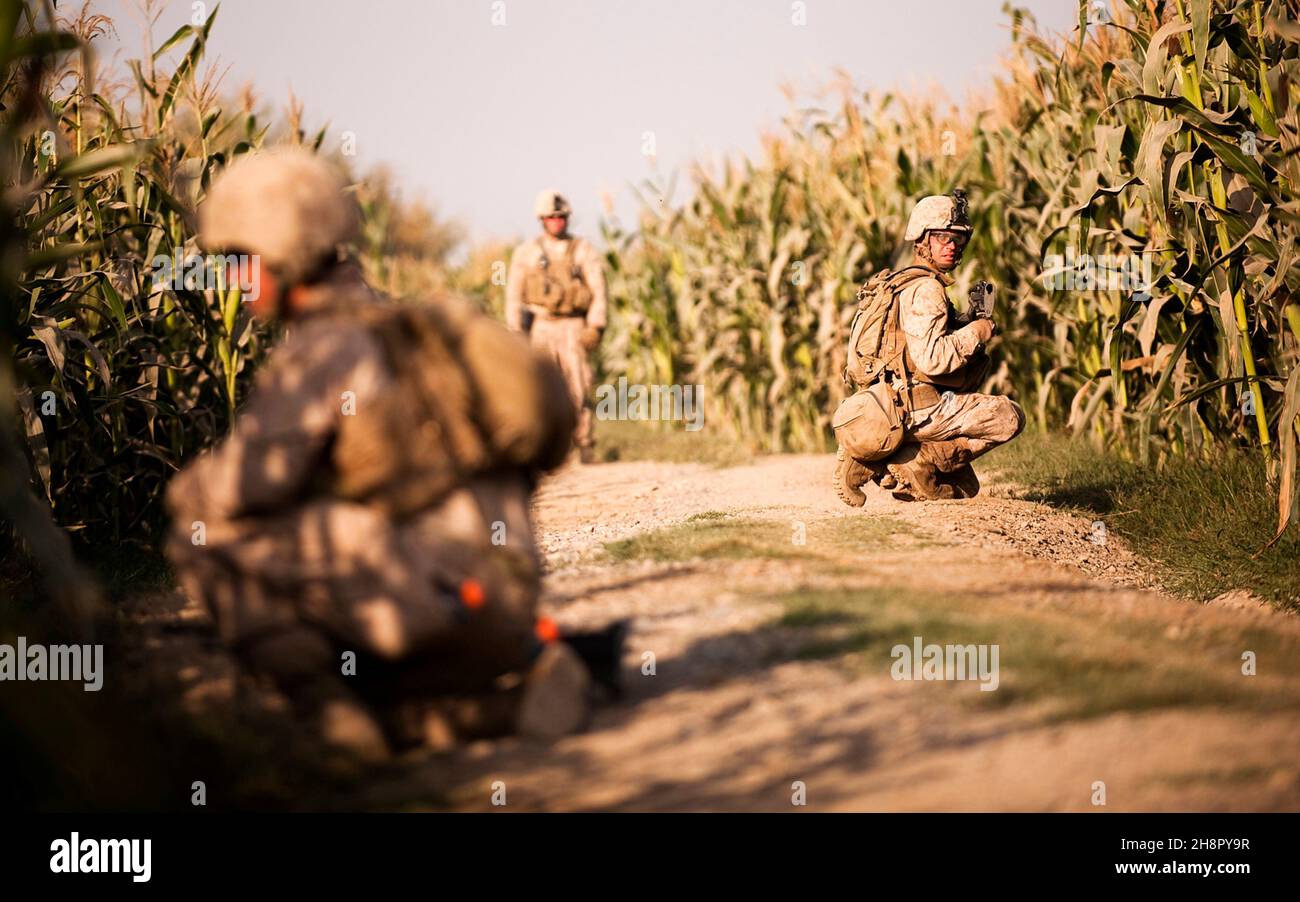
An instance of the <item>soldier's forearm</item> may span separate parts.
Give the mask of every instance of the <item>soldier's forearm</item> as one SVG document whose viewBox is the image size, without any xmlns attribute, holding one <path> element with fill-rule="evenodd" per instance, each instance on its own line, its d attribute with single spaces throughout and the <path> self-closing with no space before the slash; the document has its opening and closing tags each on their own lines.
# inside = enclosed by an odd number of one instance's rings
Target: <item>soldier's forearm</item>
<svg viewBox="0 0 1300 902">
<path fill-rule="evenodd" d="M 505 326 L 512 331 L 522 331 L 522 322 L 523 318 L 522 299 L 512 292 L 508 292 L 505 308 Z"/>
<path fill-rule="evenodd" d="M 941 376 L 954 373 L 967 363 L 978 349 L 979 340 L 968 325 L 956 331 L 939 337 L 926 347 L 915 349 L 909 348 L 916 365 L 923 373 L 933 376 Z"/>
<path fill-rule="evenodd" d="M 592 292 L 592 300 L 586 316 L 586 324 L 591 327 L 604 329 L 607 322 L 607 292 L 603 271 L 597 269 L 589 281 Z"/>
</svg>

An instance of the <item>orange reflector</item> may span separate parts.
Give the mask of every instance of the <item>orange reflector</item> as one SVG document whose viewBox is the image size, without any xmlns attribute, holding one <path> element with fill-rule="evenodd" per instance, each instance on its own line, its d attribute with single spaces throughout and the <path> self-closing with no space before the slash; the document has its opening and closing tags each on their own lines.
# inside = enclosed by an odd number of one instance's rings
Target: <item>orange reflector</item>
<svg viewBox="0 0 1300 902">
<path fill-rule="evenodd" d="M 535 627 L 535 634 L 538 639 L 544 643 L 550 643 L 558 640 L 560 635 L 558 625 L 551 619 L 547 617 L 541 617 L 537 619 Z"/>
<path fill-rule="evenodd" d="M 466 579 L 460 583 L 460 598 L 465 607 L 475 611 L 485 603 L 485 594 L 482 585 L 475 579 Z"/>
</svg>

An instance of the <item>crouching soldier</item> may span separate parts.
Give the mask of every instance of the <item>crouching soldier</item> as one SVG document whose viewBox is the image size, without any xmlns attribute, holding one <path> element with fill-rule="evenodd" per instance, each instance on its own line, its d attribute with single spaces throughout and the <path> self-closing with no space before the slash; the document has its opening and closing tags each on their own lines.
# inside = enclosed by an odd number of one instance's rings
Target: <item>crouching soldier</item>
<svg viewBox="0 0 1300 902">
<path fill-rule="evenodd" d="M 927 500 L 974 497 L 981 488 L 970 461 L 1017 436 L 1026 421 L 1021 407 L 1009 398 L 978 393 L 990 367 L 985 347 L 994 333 L 989 285 L 982 283 L 973 294 L 971 309 L 960 315 L 949 301 L 946 290 L 972 232 L 964 194 L 959 189 L 950 196 L 928 196 L 918 202 L 909 219 L 904 239 L 915 243 L 913 264 L 896 272 L 885 271 L 872 277 L 859 292 L 859 307 L 851 328 L 845 381 L 858 390 L 839 407 L 832 421 L 839 443 L 834 481 L 839 498 L 853 507 L 865 503 L 862 485 L 873 480 L 902 500 Z"/>
<path fill-rule="evenodd" d="M 209 608 L 221 638 L 254 669 L 270 676 L 328 743 L 380 759 L 393 747 L 456 729 L 445 707 L 422 708 L 423 700 L 490 697 L 502 705 L 473 708 L 468 718 L 503 717 L 525 731 L 554 735 L 576 728 L 584 718 L 588 672 L 577 656 L 536 613 L 541 573 L 528 506 L 536 475 L 561 463 L 569 449 L 575 418 L 559 370 L 529 350 L 525 341 L 453 297 L 423 305 L 380 303 L 345 252 L 358 233 L 359 214 L 337 173 L 306 150 L 282 150 L 243 157 L 218 177 L 199 213 L 203 247 L 238 254 L 253 289 L 245 294 L 254 316 L 285 322 L 289 335 L 267 360 L 227 439 L 189 464 L 170 484 L 166 501 L 174 523 L 167 550 L 183 587 Z"/>
</svg>

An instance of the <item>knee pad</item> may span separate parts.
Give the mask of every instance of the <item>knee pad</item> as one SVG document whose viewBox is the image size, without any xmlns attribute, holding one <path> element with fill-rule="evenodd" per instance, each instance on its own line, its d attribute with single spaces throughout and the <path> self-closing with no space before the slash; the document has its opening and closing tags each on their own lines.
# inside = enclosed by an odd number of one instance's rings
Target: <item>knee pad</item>
<svg viewBox="0 0 1300 902">
<path fill-rule="evenodd" d="M 1010 398 L 1002 397 L 999 399 L 999 427 L 1001 434 L 991 438 L 1000 443 L 1007 442 L 1019 435 L 1026 423 L 1026 416 L 1021 406 Z"/>
</svg>

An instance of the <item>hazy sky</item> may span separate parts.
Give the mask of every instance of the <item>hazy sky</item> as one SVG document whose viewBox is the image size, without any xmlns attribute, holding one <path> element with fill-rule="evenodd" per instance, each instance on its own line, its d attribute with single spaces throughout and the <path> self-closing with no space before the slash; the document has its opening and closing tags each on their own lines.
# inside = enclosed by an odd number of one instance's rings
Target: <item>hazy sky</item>
<svg viewBox="0 0 1300 902">
<path fill-rule="evenodd" d="M 616 212 L 628 222 L 636 207 L 628 186 L 670 172 L 697 158 L 757 150 L 759 129 L 776 125 L 789 106 L 779 87 L 789 81 L 805 94 L 826 83 L 839 66 L 862 88 L 943 86 L 956 98 L 989 78 L 1010 37 L 999 0 L 517 0 L 223 0 L 207 57 L 230 67 L 224 86 L 232 92 L 246 81 L 277 106 L 292 91 L 306 103 L 309 127 L 331 122 L 331 142 L 353 132 L 359 169 L 381 162 L 391 165 L 404 191 L 430 200 L 443 214 L 462 219 L 475 239 L 533 233 L 532 198 L 551 185 L 566 193 L 575 207 L 575 230 L 595 235 L 602 191 L 616 196 Z M 97 7 L 115 17 L 125 53 L 137 55 L 141 36 L 133 0 L 99 0 Z M 1018 0 L 1047 28 L 1063 32 L 1078 18 L 1075 0 Z M 198 2 L 168 0 L 154 32 L 158 43 L 191 18 Z M 642 154 L 646 132 L 654 133 L 655 161 Z M 801 9 L 807 24 L 794 24 Z M 680 179 L 677 200 L 688 185 Z"/>
</svg>

